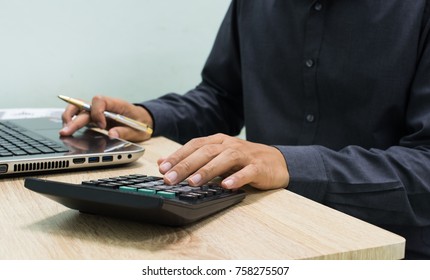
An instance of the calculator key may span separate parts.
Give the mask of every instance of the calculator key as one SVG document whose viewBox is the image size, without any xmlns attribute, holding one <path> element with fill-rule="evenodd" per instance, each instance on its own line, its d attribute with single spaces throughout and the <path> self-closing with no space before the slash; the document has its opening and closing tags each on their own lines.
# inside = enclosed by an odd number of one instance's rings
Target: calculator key
<svg viewBox="0 0 430 280">
<path fill-rule="evenodd" d="M 176 195 L 174 194 L 176 193 L 163 191 L 158 191 L 156 194 L 165 198 L 172 199 L 170 198 L 175 198 Z"/>
<path fill-rule="evenodd" d="M 155 195 L 156 193 L 156 191 L 151 189 L 139 188 L 137 191 L 140 193 L 148 195 Z"/>
<path fill-rule="evenodd" d="M 184 193 L 186 194 L 181 194 L 179 195 L 179 199 L 185 200 L 188 201 L 196 201 L 198 200 L 198 196 L 195 195 L 191 193 Z"/>
<path fill-rule="evenodd" d="M 137 189 L 132 187 L 124 186 L 119 187 L 120 190 L 126 191 L 130 191 L 134 192 L 138 190 Z"/>
</svg>

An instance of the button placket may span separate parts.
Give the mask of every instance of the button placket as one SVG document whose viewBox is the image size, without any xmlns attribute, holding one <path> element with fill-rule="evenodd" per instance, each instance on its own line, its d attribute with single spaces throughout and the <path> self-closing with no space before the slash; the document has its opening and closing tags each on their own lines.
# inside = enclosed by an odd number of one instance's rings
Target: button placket
<svg viewBox="0 0 430 280">
<path fill-rule="evenodd" d="M 306 100 L 304 111 L 303 122 L 304 126 L 298 142 L 303 145 L 312 144 L 317 130 L 319 117 L 318 114 L 319 111 L 317 83 L 318 59 L 321 46 L 324 29 L 324 17 L 325 11 L 324 7 L 325 3 L 324 0 L 320 0 L 315 2 L 310 8 L 308 18 L 306 24 L 305 42 L 303 56 L 304 54 L 303 67 L 304 92 Z"/>
</svg>

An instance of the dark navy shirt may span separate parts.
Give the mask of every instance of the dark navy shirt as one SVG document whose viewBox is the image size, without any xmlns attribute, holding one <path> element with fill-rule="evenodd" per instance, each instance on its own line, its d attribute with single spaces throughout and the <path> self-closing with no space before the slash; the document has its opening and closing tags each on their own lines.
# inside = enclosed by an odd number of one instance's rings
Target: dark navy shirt
<svg viewBox="0 0 430 280">
<path fill-rule="evenodd" d="M 388 0 L 384 1 L 366 0 L 235 0 L 231 5 L 221 26 L 212 50 L 202 72 L 202 83 L 185 94 L 168 94 L 158 99 L 142 103 L 153 115 L 155 126 L 155 136 L 162 135 L 183 143 L 194 137 L 204 136 L 220 132 L 236 136 L 245 125 L 247 140 L 275 146 L 282 152 L 287 163 L 291 179 L 287 189 L 331 207 L 402 235 L 407 239 L 407 257 L 430 257 L 430 57 L 428 8 L 425 0 Z"/>
</svg>

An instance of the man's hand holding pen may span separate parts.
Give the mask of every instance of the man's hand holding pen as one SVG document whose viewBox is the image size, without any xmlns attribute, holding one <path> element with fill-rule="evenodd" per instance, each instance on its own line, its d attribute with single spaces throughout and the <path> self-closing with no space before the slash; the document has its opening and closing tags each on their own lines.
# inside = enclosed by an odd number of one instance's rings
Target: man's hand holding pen
<svg viewBox="0 0 430 280">
<path fill-rule="evenodd" d="M 106 129 L 111 137 L 122 138 L 130 141 L 137 142 L 143 141 L 149 139 L 152 133 L 153 120 L 148 111 L 144 108 L 119 99 L 102 96 L 94 96 L 91 102 L 90 109 L 85 107 L 86 104 L 82 102 L 73 103 L 62 98 L 64 100 L 73 104 L 68 105 L 62 115 L 63 127 L 60 131 L 60 135 L 65 136 L 71 135 L 79 129 L 85 126 L 91 122 L 96 124 L 99 128 Z M 137 129 L 130 126 L 131 120 L 135 123 L 140 123 L 143 129 Z M 111 119 L 120 114 L 121 119 L 116 118 L 113 120 Z M 122 121 L 126 118 L 126 122 Z M 108 119 L 111 116 L 115 116 Z"/>
</svg>

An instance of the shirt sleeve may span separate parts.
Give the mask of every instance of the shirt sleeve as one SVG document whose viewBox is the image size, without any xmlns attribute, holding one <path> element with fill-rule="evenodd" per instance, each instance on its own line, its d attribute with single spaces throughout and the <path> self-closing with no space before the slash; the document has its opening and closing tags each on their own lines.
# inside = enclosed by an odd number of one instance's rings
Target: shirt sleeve
<svg viewBox="0 0 430 280">
<path fill-rule="evenodd" d="M 405 129 L 399 142 L 386 149 L 370 149 L 352 145 L 336 150 L 317 145 L 295 146 L 280 145 L 276 146 L 283 154 L 287 163 L 291 179 L 287 189 L 333 208 L 377 225 L 430 226 L 430 164 L 430 119 L 430 53 L 427 37 L 423 36 L 419 51 L 420 57 L 409 93 L 404 122 L 398 125 Z M 221 26 L 213 47 L 202 73 L 202 83 L 194 89 L 183 95 L 172 93 L 155 100 L 140 103 L 152 113 L 154 121 L 154 136 L 162 135 L 179 142 L 184 143 L 195 137 L 221 132 L 231 135 L 237 135 L 243 126 L 244 118 L 241 71 L 240 67 L 241 61 L 237 28 L 237 20 L 236 1 L 233 1 Z M 424 30 L 421 34 L 429 34 L 428 30 Z"/>
<path fill-rule="evenodd" d="M 420 60 L 411 87 L 404 124 L 405 130 L 404 135 L 396 145 L 384 150 L 376 149 L 367 149 L 357 146 L 348 146 L 338 151 L 331 150 L 321 146 L 276 146 L 284 155 L 288 166 L 291 178 L 287 189 L 333 208 L 378 225 L 408 226 L 413 227 L 430 226 L 430 149 L 430 50 L 427 37 L 420 51 Z"/>
<path fill-rule="evenodd" d="M 239 135 L 244 123 L 242 99 L 242 90 L 240 68 L 240 57 L 238 49 L 238 44 L 235 5 L 233 0 L 219 30 L 211 52 L 202 71 L 202 82 L 194 89 L 182 95 L 171 93 L 154 100 L 147 101 L 140 104 L 150 111 L 154 121 L 154 136 L 162 135 L 183 144 L 194 137 L 205 136 L 220 132 L 230 135 Z"/>
</svg>

